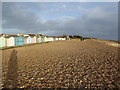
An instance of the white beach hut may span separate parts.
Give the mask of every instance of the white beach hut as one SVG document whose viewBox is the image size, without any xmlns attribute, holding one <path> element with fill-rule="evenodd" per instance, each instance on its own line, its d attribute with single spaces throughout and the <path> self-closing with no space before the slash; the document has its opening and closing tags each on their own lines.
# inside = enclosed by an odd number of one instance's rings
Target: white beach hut
<svg viewBox="0 0 120 90">
<path fill-rule="evenodd" d="M 17 36 L 18 35 L 14 36 L 16 35 L 12 36 L 8 36 L 4 38 L 6 38 L 6 45 L 7 47 L 11 46 L 15 46 L 15 39 Z"/>
<path fill-rule="evenodd" d="M 5 47 L 6 45 L 6 41 L 5 37 L 1 36 L 3 37 L 0 37 L 0 47 Z"/>
<path fill-rule="evenodd" d="M 58 41 L 60 39 L 57 37 L 55 37 L 55 40 Z"/>
<path fill-rule="evenodd" d="M 51 36 L 45 36 L 45 42 L 55 41 L 53 40 L 55 39 Z"/>
<path fill-rule="evenodd" d="M 37 36 L 37 43 L 41 43 L 42 41 L 42 37 L 41 36 Z"/>
</svg>

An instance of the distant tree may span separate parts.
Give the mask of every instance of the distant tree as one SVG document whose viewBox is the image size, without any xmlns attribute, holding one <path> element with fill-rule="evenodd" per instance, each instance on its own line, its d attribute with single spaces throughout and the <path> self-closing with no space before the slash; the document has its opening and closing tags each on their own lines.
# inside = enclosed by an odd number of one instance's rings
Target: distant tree
<svg viewBox="0 0 120 90">
<path fill-rule="evenodd" d="M 78 35 L 70 35 L 69 37 L 72 39 L 92 39 L 92 37 L 85 37 Z M 94 38 L 93 37 L 93 39 L 94 39 Z"/>
<path fill-rule="evenodd" d="M 70 34 L 69 38 L 73 39 L 73 36 L 71 35 Z"/>
<path fill-rule="evenodd" d="M 82 36 L 78 35 L 73 35 L 74 40 L 75 39 L 79 39 L 84 38 Z"/>
</svg>

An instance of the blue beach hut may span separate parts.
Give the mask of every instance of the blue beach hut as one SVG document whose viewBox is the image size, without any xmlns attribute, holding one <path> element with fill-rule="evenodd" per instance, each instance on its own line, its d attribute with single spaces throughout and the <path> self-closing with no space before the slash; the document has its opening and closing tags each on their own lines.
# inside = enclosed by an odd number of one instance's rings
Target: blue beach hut
<svg viewBox="0 0 120 90">
<path fill-rule="evenodd" d="M 15 46 L 19 46 L 24 45 L 24 37 L 20 36 L 19 35 L 16 39 L 15 37 Z"/>
</svg>

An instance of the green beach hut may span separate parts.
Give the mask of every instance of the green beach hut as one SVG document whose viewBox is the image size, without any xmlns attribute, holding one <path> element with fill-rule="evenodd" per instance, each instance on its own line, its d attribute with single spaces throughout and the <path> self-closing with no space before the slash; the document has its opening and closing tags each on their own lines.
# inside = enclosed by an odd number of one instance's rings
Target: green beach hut
<svg viewBox="0 0 120 90">
<path fill-rule="evenodd" d="M 41 42 L 45 42 L 45 36 L 42 36 L 41 38 Z"/>
<path fill-rule="evenodd" d="M 6 41 L 5 37 L 0 37 L 0 47 L 5 47 L 6 45 Z"/>
</svg>

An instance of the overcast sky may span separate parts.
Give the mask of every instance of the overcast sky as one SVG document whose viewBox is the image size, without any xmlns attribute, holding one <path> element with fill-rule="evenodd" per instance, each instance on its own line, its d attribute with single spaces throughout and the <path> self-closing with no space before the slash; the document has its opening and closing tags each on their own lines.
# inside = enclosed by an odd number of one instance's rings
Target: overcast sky
<svg viewBox="0 0 120 90">
<path fill-rule="evenodd" d="M 64 34 L 69 35 L 77 35 L 88 36 L 97 38 L 113 40 L 117 40 L 118 38 L 118 3 L 116 2 L 63 2 L 37 2 L 15 2 L 17 3 L 11 2 L 3 2 L 2 5 L 2 31 L 1 33 L 9 34 L 13 34 L 24 33 L 24 34 L 33 33 L 37 34 L 38 33 L 46 35 L 60 35 Z"/>
</svg>

